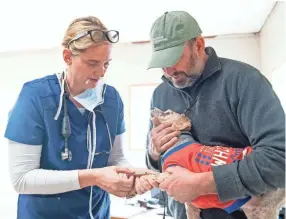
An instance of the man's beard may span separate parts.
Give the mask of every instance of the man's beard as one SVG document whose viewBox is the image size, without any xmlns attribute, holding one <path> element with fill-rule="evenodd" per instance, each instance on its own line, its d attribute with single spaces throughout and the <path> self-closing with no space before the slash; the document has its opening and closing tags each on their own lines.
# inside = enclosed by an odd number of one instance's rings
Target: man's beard
<svg viewBox="0 0 286 219">
<path fill-rule="evenodd" d="M 189 66 L 189 70 L 186 72 L 181 71 L 179 72 L 175 72 L 173 73 L 173 77 L 180 76 L 181 81 L 176 80 L 173 78 L 169 76 L 167 76 L 172 82 L 174 86 L 181 89 L 189 86 L 200 76 L 204 69 L 205 65 L 205 63 L 203 59 L 198 57 L 193 54 L 192 54 L 190 62 L 192 64 Z"/>
</svg>

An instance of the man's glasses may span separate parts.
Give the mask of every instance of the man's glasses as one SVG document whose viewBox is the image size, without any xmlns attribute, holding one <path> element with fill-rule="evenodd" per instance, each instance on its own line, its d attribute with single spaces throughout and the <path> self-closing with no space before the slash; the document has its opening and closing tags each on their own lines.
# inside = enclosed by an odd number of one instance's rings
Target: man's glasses
<svg viewBox="0 0 286 219">
<path fill-rule="evenodd" d="M 95 43 L 107 40 L 108 41 L 111 43 L 117 43 L 119 40 L 119 32 L 115 30 L 104 31 L 102 30 L 95 29 L 93 30 L 89 30 L 84 32 L 77 35 L 72 39 L 70 41 L 67 46 L 69 49 L 70 44 L 75 41 L 87 35 L 91 36 L 90 37 Z"/>
</svg>

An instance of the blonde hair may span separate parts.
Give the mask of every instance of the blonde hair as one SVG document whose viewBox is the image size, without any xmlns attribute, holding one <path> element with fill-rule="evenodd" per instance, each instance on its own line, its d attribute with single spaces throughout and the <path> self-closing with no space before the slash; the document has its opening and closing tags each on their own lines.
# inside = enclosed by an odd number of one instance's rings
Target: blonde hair
<svg viewBox="0 0 286 219">
<path fill-rule="evenodd" d="M 89 17 L 84 17 L 78 18 L 72 21 L 73 22 L 69 25 L 62 42 L 62 46 L 65 48 L 69 48 L 71 51 L 73 55 L 78 55 L 87 48 L 92 45 L 98 45 L 104 43 L 99 41 L 98 43 L 94 42 L 91 38 L 89 34 L 76 40 L 71 43 L 70 42 L 73 38 L 82 33 L 86 31 L 96 29 L 106 31 L 107 29 L 103 23 L 96 17 L 92 16 L 87 16 Z M 70 44 L 68 47 L 69 42 Z"/>
</svg>

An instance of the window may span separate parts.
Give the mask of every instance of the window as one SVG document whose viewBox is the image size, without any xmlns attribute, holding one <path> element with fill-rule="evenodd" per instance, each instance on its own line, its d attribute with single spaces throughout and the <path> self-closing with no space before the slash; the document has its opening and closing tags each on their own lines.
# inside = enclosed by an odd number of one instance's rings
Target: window
<svg viewBox="0 0 286 219">
<path fill-rule="evenodd" d="M 159 84 L 146 84 L 144 85 L 131 85 L 129 88 L 129 125 L 129 146 L 130 150 L 141 150 L 139 151 L 145 150 L 146 146 L 146 141 L 147 133 L 149 128 L 150 112 L 150 107 L 152 95 L 154 90 Z"/>
</svg>

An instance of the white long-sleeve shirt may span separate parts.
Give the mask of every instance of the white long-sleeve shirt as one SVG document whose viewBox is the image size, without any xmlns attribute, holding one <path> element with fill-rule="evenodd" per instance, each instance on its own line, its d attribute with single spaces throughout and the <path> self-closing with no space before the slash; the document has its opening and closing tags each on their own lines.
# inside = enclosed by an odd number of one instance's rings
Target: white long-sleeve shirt
<svg viewBox="0 0 286 219">
<path fill-rule="evenodd" d="M 40 169 L 40 162 L 42 146 L 40 145 L 36 146 L 27 145 L 11 141 L 8 142 L 9 164 L 9 171 L 14 189 L 21 194 L 54 194 L 76 190 L 80 189 L 78 174 L 78 170 L 63 171 L 59 170 L 50 170 Z M 109 157 L 108 164 L 109 166 L 116 165 L 129 165 L 124 155 L 123 140 L 123 134 L 115 137 L 115 139 L 112 150 Z"/>
</svg>

